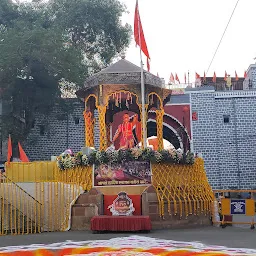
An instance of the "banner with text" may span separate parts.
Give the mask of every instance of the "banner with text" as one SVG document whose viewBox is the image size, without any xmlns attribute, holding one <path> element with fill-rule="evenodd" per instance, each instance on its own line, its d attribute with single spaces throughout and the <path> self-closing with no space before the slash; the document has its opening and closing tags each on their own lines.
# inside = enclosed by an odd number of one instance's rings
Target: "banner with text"
<svg viewBox="0 0 256 256">
<path fill-rule="evenodd" d="M 125 162 L 121 164 L 103 164 L 94 166 L 94 186 L 97 187 L 125 185 L 144 185 L 151 184 L 151 169 L 150 162 L 144 161 L 128 161 L 130 162 Z"/>
</svg>

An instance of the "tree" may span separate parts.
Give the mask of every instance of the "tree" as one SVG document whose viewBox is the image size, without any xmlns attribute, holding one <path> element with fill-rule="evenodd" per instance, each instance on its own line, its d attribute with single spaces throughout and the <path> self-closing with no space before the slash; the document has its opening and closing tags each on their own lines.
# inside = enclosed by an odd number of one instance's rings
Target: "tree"
<svg viewBox="0 0 256 256">
<path fill-rule="evenodd" d="M 46 3 L 42 1 L 35 1 L 31 3 L 16 4 L 9 0 L 0 0 L 0 87 L 1 95 L 4 100 L 12 103 L 10 110 L 3 118 L 3 125 L 6 137 L 10 132 L 16 140 L 24 140 L 28 134 L 33 124 L 36 112 L 47 115 L 56 102 L 60 101 L 63 87 L 74 90 L 80 87 L 87 76 L 105 67 L 121 52 L 129 45 L 130 35 L 130 28 L 127 24 L 123 26 L 121 22 L 121 17 L 126 8 L 117 0 L 51 0 Z"/>
</svg>

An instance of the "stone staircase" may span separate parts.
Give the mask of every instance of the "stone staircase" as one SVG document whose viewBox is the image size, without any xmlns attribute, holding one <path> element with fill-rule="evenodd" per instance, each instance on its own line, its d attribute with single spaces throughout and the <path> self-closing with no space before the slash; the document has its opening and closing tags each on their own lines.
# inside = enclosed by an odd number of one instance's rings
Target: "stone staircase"
<svg viewBox="0 0 256 256">
<path fill-rule="evenodd" d="M 93 188 L 88 192 L 80 195 L 75 203 L 72 207 L 71 222 L 71 230 L 90 230 L 90 222 L 92 217 L 103 214 L 103 194 L 100 193 L 97 189 Z"/>
<path fill-rule="evenodd" d="M 5 176 L 4 176 L 0 185 L 0 235 L 3 234 L 13 233 L 15 234 L 36 233 L 40 232 L 41 228 L 42 219 L 41 218 L 41 212 L 42 204 L 39 202 L 32 196 L 23 189 L 17 184 Z"/>
</svg>

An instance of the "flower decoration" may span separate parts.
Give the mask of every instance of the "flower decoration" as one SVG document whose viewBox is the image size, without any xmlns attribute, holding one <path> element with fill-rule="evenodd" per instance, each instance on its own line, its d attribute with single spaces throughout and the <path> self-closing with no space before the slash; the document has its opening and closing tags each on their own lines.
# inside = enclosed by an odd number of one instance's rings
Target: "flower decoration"
<svg viewBox="0 0 256 256">
<path fill-rule="evenodd" d="M 83 155 L 81 151 L 74 155 L 67 154 L 63 154 L 57 157 L 57 165 L 60 170 L 64 170 L 73 169 L 79 166 L 90 166 L 96 164 L 121 164 L 128 161 L 149 161 L 153 163 L 162 163 L 185 164 L 194 164 L 194 154 L 190 152 L 183 153 L 182 150 L 171 149 L 158 151 L 155 151 L 150 148 L 143 149 L 139 148 L 125 149 L 115 150 L 112 148 L 105 151 L 99 151 L 93 150 L 89 155 Z"/>
</svg>

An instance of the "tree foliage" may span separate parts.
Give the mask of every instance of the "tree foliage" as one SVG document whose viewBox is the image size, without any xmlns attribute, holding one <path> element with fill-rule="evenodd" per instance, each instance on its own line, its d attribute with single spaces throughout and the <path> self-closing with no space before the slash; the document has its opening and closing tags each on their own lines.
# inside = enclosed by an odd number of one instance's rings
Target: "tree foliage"
<svg viewBox="0 0 256 256">
<path fill-rule="evenodd" d="M 3 118 L 4 132 L 13 134 L 16 139 L 25 139 L 32 126 L 35 113 L 39 112 L 47 115 L 55 103 L 59 101 L 63 87 L 74 90 L 81 86 L 88 75 L 105 67 L 120 53 L 129 45 L 130 35 L 130 26 L 121 24 L 121 17 L 126 8 L 117 0 L 50 0 L 46 2 L 38 0 L 30 3 L 16 3 L 10 0 L 0 0 L 0 90 L 2 98 L 6 101 L 11 103 L 10 111 Z"/>
</svg>

